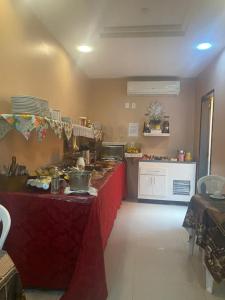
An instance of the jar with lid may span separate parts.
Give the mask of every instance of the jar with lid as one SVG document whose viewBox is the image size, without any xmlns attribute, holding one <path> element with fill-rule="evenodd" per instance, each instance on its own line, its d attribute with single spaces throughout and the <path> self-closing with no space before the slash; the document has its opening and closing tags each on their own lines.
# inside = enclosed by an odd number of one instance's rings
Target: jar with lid
<svg viewBox="0 0 225 300">
<path fill-rule="evenodd" d="M 149 122 L 145 121 L 144 124 L 143 132 L 146 133 L 150 133 L 151 131 L 150 125 Z"/>
<path fill-rule="evenodd" d="M 81 171 L 85 169 L 85 161 L 83 157 L 78 157 L 76 164 L 76 167 Z"/>
<path fill-rule="evenodd" d="M 85 126 L 86 128 L 87 124 L 87 117 L 80 117 L 80 124 L 81 126 Z"/>
<path fill-rule="evenodd" d="M 89 128 L 91 128 L 92 127 L 91 120 L 88 119 L 87 122 L 86 126 Z"/>
<path fill-rule="evenodd" d="M 162 133 L 169 133 L 170 132 L 169 127 L 169 116 L 164 116 L 162 127 Z"/>
<path fill-rule="evenodd" d="M 145 114 L 145 117 L 143 129 L 143 133 L 150 133 L 151 131 L 150 123 L 148 114 Z"/>
<path fill-rule="evenodd" d="M 186 152 L 185 155 L 185 161 L 192 161 L 192 157 L 191 152 Z"/>
</svg>

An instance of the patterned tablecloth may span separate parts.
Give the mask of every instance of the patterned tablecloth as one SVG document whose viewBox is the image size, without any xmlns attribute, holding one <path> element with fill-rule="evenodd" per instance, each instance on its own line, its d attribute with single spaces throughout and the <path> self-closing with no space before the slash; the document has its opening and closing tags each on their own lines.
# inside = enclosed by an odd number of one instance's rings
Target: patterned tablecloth
<svg viewBox="0 0 225 300">
<path fill-rule="evenodd" d="M 219 282 L 225 278 L 225 200 L 218 200 L 212 199 L 207 195 L 199 194 L 201 195 L 194 195 L 190 201 L 186 215 L 183 224 L 186 229 L 191 228 L 195 230 L 197 238 L 196 243 L 200 246 L 205 250 L 205 264 L 215 280 Z"/>
<path fill-rule="evenodd" d="M 11 229 L 6 242 L 6 248 L 18 268 L 21 278 L 24 287 L 31 288 L 64 289 L 66 290 L 61 299 L 66 300 L 105 300 L 107 297 L 107 292 L 104 262 L 104 250 L 119 208 L 125 192 L 125 163 L 120 163 L 102 179 L 96 181 L 95 186 L 98 190 L 98 196 L 59 195 L 30 193 L 0 193 L 0 202 L 9 210 L 12 221 Z"/>
<path fill-rule="evenodd" d="M 6 251 L 0 250 L 0 299 L 3 300 L 26 300 L 25 295 L 23 291 L 21 282 L 20 277 L 16 268 L 14 264 L 9 256 Z"/>
</svg>

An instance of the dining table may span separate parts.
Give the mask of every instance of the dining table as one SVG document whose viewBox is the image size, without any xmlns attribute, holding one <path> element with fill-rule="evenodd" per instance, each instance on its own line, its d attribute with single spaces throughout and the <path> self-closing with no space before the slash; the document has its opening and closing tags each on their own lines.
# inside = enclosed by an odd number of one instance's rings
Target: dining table
<svg viewBox="0 0 225 300">
<path fill-rule="evenodd" d="M 8 209 L 11 217 L 11 228 L 5 246 L 20 274 L 23 286 L 27 288 L 61 289 L 65 291 L 60 300 L 106 300 L 107 294 L 106 278 L 104 260 L 104 251 L 121 203 L 126 193 L 126 166 L 124 162 L 116 163 L 114 168 L 106 173 L 103 178 L 97 180 L 91 183 L 97 190 L 97 195 L 79 194 L 72 195 L 29 192 L 0 192 L 0 203 Z"/>
<path fill-rule="evenodd" d="M 223 199 L 217 199 L 208 194 L 197 194 L 192 197 L 188 207 L 187 212 L 184 219 L 183 226 L 188 230 L 194 230 L 196 237 L 196 244 L 200 246 L 204 251 L 204 262 L 208 270 L 215 281 L 219 283 L 225 279 L 225 200 L 223 197 L 219 197 Z"/>
</svg>

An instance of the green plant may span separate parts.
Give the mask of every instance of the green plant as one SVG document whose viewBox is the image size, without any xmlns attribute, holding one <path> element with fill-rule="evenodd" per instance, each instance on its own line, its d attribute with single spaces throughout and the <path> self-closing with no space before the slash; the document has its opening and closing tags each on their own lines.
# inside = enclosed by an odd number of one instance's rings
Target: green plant
<svg viewBox="0 0 225 300">
<path fill-rule="evenodd" d="M 159 124 L 161 121 L 163 117 L 163 111 L 162 106 L 159 102 L 155 101 L 148 106 L 147 110 L 148 112 L 144 115 L 149 116 L 149 121 L 154 124 Z"/>
</svg>

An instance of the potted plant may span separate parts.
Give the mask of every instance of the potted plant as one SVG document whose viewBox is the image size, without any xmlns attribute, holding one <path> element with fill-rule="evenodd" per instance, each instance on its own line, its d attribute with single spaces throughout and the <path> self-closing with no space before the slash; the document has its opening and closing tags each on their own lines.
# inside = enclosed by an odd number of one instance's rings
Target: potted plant
<svg viewBox="0 0 225 300">
<path fill-rule="evenodd" d="M 147 114 L 145 114 L 149 116 L 149 120 L 150 124 L 153 129 L 160 130 L 160 127 L 163 116 L 163 111 L 162 106 L 159 102 L 155 101 L 149 105 L 148 109 L 148 113 Z"/>
</svg>

